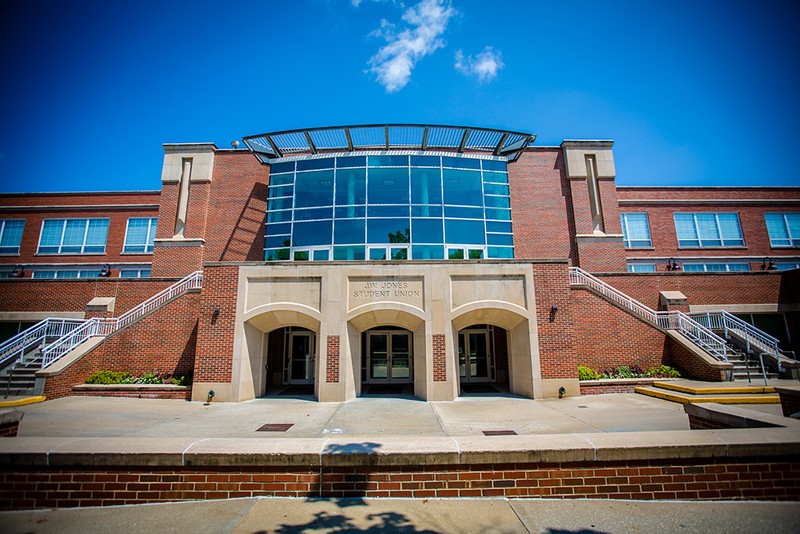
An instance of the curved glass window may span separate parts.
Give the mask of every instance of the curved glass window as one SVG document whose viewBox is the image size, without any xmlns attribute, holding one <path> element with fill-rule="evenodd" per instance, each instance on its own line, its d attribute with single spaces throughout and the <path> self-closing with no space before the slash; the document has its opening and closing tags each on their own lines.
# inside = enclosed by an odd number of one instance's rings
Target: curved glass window
<svg viewBox="0 0 800 534">
<path fill-rule="evenodd" d="M 428 260 L 457 259 L 514 258 L 510 203 L 506 161 L 473 157 L 385 154 L 370 156 L 351 156 L 312 158 L 272 164 L 268 197 L 265 256 L 268 261 Z"/>
</svg>

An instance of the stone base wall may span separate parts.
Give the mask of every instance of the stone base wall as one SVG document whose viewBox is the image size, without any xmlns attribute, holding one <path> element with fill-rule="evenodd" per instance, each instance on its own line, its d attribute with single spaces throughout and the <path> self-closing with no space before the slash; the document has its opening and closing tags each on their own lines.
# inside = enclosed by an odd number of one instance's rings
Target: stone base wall
<svg viewBox="0 0 800 534">
<path fill-rule="evenodd" d="M 125 386 L 127 385 L 92 387 L 95 385 L 78 385 L 72 387 L 72 396 L 106 397 L 140 398 L 155 399 L 164 399 L 191 400 L 192 388 L 185 386 L 171 386 L 167 385 L 163 386 L 153 385 L 149 386 L 135 385 Z"/>
<path fill-rule="evenodd" d="M 441 498 L 454 497 L 593 498 L 651 500 L 800 500 L 800 463 L 795 458 L 745 458 L 733 459 L 705 458 L 654 462 L 650 461 L 482 464 L 471 465 L 302 467 L 224 467 L 199 469 L 125 468 L 111 469 L 98 466 L 70 468 L 6 466 L 0 474 L 0 502 L 5 509 L 53 508 L 114 505 L 262 496 L 303 497 Z"/>
</svg>

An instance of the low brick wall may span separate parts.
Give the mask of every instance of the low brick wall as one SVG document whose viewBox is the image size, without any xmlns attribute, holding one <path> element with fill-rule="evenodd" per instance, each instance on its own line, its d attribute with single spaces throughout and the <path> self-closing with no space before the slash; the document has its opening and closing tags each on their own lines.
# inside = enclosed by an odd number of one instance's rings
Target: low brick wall
<svg viewBox="0 0 800 534">
<path fill-rule="evenodd" d="M 800 431 L 800 422 L 792 419 L 735 406 L 712 403 L 703 403 L 693 404 L 684 404 L 684 410 L 688 416 L 690 428 L 694 430 L 722 429 L 739 428 L 764 428 L 787 427 Z"/>
<path fill-rule="evenodd" d="M 191 400 L 192 387 L 188 386 L 179 386 L 166 384 L 162 385 L 154 384 L 115 384 L 111 385 L 93 384 L 80 384 L 72 387 L 72 396 L 111 397 L 142 398 Z"/>
<path fill-rule="evenodd" d="M 637 378 L 633 379 L 606 379 L 583 381 L 580 382 L 580 391 L 581 395 L 605 394 L 612 393 L 634 393 L 636 387 L 643 386 L 649 386 L 658 381 L 663 381 L 666 379 L 650 378 Z"/>
<path fill-rule="evenodd" d="M 783 415 L 789 417 L 794 414 L 800 413 L 800 387 L 777 387 L 776 390 L 779 394 L 781 402 Z"/>
<path fill-rule="evenodd" d="M 0 506 L 10 509 L 92 506 L 259 496 L 306 497 L 373 497 L 412 498 L 483 497 L 548 498 L 788 500 L 800 501 L 800 430 L 788 428 L 630 433 L 595 433 L 587 435 L 429 437 L 410 440 L 399 438 L 351 439 L 339 438 L 321 439 L 77 438 L 11 438 L 0 440 Z"/>
<path fill-rule="evenodd" d="M 302 497 L 443 498 L 449 497 L 588 498 L 654 500 L 731 500 L 800 500 L 800 462 L 793 458 L 743 458 L 736 462 L 719 459 L 703 458 L 674 462 L 581 462 L 554 464 L 540 463 L 375 467 L 290 468 L 262 467 L 203 469 L 106 469 L 99 467 L 42 470 L 27 468 L 0 473 L 0 501 L 6 509 L 81 507 L 262 496 Z"/>
</svg>

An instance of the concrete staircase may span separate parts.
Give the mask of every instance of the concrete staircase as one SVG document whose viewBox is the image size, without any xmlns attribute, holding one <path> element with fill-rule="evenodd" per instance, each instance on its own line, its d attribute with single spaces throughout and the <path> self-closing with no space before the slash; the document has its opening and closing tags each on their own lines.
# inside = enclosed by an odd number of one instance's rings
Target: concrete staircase
<svg viewBox="0 0 800 534">
<path fill-rule="evenodd" d="M 733 385 L 715 386 L 678 384 L 670 382 L 657 382 L 650 386 L 637 387 L 635 392 L 644 395 L 683 404 L 706 403 L 729 404 L 780 404 L 780 398 L 772 386 L 755 386 L 743 382 Z"/>
<path fill-rule="evenodd" d="M 26 354 L 22 360 L 7 368 L 0 374 L 0 397 L 34 395 L 35 385 L 36 380 L 35 373 L 42 368 L 42 360 L 41 351 L 37 348 Z"/>
</svg>

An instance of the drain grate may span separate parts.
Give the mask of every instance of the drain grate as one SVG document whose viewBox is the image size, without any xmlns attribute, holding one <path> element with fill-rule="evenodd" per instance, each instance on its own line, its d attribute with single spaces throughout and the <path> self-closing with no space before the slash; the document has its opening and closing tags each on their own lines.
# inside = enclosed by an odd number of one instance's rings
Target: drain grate
<svg viewBox="0 0 800 534">
<path fill-rule="evenodd" d="M 293 426 L 293 423 L 281 423 L 277 424 L 266 424 L 256 429 L 256 431 L 273 432 L 284 432 Z"/>
<path fill-rule="evenodd" d="M 510 430 L 484 430 L 483 433 L 486 436 L 498 436 L 513 435 L 517 435 L 516 431 Z"/>
</svg>

